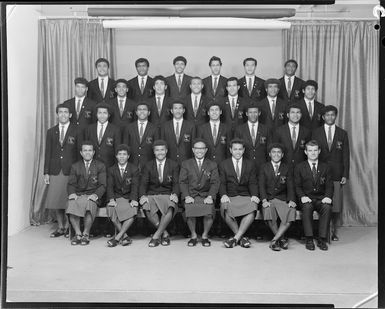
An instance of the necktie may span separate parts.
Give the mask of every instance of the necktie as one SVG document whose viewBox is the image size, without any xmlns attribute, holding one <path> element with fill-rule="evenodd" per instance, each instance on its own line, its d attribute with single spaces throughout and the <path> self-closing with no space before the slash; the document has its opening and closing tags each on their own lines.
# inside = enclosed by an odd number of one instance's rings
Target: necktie
<svg viewBox="0 0 385 309">
<path fill-rule="evenodd" d="M 141 82 L 140 91 L 141 89 L 141 94 L 143 94 L 144 90 L 144 77 L 142 77 Z"/>
<path fill-rule="evenodd" d="M 214 144 L 216 144 L 217 136 L 217 130 L 216 123 L 214 123 L 213 128 L 213 136 Z"/>
<path fill-rule="evenodd" d="M 232 109 L 231 107 L 232 111 L 232 116 L 234 119 L 235 107 L 235 98 L 232 98 Z"/>
<path fill-rule="evenodd" d="M 314 180 L 315 180 L 317 176 L 316 163 L 312 163 L 312 173 Z"/>
<path fill-rule="evenodd" d="M 140 122 L 140 128 L 139 132 L 140 142 L 141 144 L 142 140 L 144 133 L 144 122 Z"/>
<path fill-rule="evenodd" d="M 102 139 L 103 135 L 103 124 L 101 124 L 101 127 L 99 133 L 98 139 L 98 143 L 101 144 Z"/>
<path fill-rule="evenodd" d="M 292 143 L 293 149 L 295 149 L 297 136 L 296 135 L 296 126 L 293 126 L 292 133 Z"/>
<path fill-rule="evenodd" d="M 124 168 L 120 168 L 120 172 L 121 178 L 123 178 L 125 169 Z"/>
<path fill-rule="evenodd" d="M 218 79 L 218 77 L 216 77 L 214 79 L 214 83 L 213 88 L 214 96 L 216 94 Z"/>
<path fill-rule="evenodd" d="M 250 96 L 251 96 L 252 88 L 252 78 L 249 78 L 248 87 L 248 91 Z"/>
<path fill-rule="evenodd" d="M 64 125 L 62 125 L 61 128 L 59 141 L 61 145 L 63 145 L 64 139 Z"/>
<path fill-rule="evenodd" d="M 279 165 L 277 164 L 274 165 L 274 169 L 275 177 L 279 176 L 278 175 L 278 171 Z"/>
<path fill-rule="evenodd" d="M 236 160 L 236 173 L 238 181 L 240 181 L 240 171 L 239 164 L 239 160 Z"/>
<path fill-rule="evenodd" d="M 87 162 L 86 161 L 85 168 L 87 177 L 89 173 L 89 164 L 91 163 Z"/>
<path fill-rule="evenodd" d="M 120 115 L 122 118 L 123 112 L 123 100 L 121 99 L 120 98 L 119 103 Z"/>
<path fill-rule="evenodd" d="M 195 117 L 196 117 L 198 106 L 198 96 L 195 96 L 194 105 L 194 113 Z"/>
<path fill-rule="evenodd" d="M 288 90 L 287 88 L 288 97 L 290 97 L 292 89 L 292 86 L 291 77 L 288 77 Z"/>
<path fill-rule="evenodd" d="M 161 111 L 161 106 L 160 97 L 157 97 L 157 103 L 158 113 L 160 117 Z"/>
<path fill-rule="evenodd" d="M 251 134 L 253 146 L 255 146 L 256 139 L 255 136 L 255 128 L 254 130 L 255 125 L 253 122 L 251 130 Z"/>
<path fill-rule="evenodd" d="M 77 119 L 79 117 L 81 106 L 81 102 L 80 98 L 77 102 L 76 111 L 77 115 Z"/>
<path fill-rule="evenodd" d="M 201 171 L 202 165 L 201 160 L 198 160 L 198 169 L 200 173 Z"/>
<path fill-rule="evenodd" d="M 178 85 L 177 83 L 179 90 L 180 91 L 182 83 L 181 75 L 179 75 L 178 78 Z"/>
<path fill-rule="evenodd" d="M 176 124 L 176 131 L 175 129 L 176 137 L 176 141 L 178 144 L 180 135 L 179 121 L 177 121 Z"/>
<path fill-rule="evenodd" d="M 331 150 L 332 142 L 332 137 L 331 126 L 329 126 L 328 132 L 328 136 L 327 140 L 329 151 Z"/>
<path fill-rule="evenodd" d="M 158 166 L 158 172 L 159 182 L 163 183 L 161 182 L 163 182 L 162 167 L 162 163 L 160 162 Z"/>
<path fill-rule="evenodd" d="M 275 112 L 276 104 L 275 100 L 272 100 L 272 111 L 271 109 L 272 114 L 272 118 L 273 120 L 275 116 Z"/>
<path fill-rule="evenodd" d="M 311 106 L 311 101 L 309 101 L 308 105 L 308 109 L 310 118 L 312 118 L 313 114 L 312 105 Z"/>
<path fill-rule="evenodd" d="M 101 81 L 100 90 L 102 98 L 104 98 L 104 80 L 102 77 Z"/>
</svg>

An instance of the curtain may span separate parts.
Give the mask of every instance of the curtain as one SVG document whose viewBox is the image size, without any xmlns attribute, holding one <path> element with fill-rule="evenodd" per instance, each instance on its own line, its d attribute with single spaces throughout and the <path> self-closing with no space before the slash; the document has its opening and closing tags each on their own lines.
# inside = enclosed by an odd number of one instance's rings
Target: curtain
<svg viewBox="0 0 385 309">
<path fill-rule="evenodd" d="M 43 180 L 43 174 L 45 147 L 45 138 L 47 130 L 56 124 L 56 105 L 74 96 L 74 78 L 79 77 L 84 77 L 89 81 L 97 77 L 97 73 L 94 64 L 98 58 L 103 57 L 110 61 L 110 76 L 114 79 L 115 55 L 115 32 L 110 29 L 103 29 L 101 21 L 73 19 L 56 19 L 54 20 L 39 20 L 38 49 L 38 89 L 37 93 L 36 138 L 34 157 L 35 165 L 33 175 L 33 183 L 29 216 L 31 225 L 39 225 L 50 220 L 49 215 L 45 208 L 45 197 L 47 188 Z"/>
<path fill-rule="evenodd" d="M 378 142 L 379 55 L 379 31 L 374 30 L 375 21 L 295 21 L 289 30 L 283 30 L 283 59 L 297 59 L 299 66 L 296 74 L 304 80 L 313 79 L 319 83 L 318 100 L 327 105 L 335 105 L 339 110 L 337 124 L 348 132 L 350 145 L 351 155 L 350 179 L 344 189 L 342 220 L 344 225 L 376 225 L 378 209 L 377 189 L 378 165 Z"/>
</svg>

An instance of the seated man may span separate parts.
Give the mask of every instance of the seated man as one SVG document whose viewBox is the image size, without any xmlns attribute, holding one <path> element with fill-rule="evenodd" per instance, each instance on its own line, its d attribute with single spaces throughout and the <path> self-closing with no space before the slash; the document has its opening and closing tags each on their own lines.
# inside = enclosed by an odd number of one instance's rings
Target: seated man
<svg viewBox="0 0 385 309">
<path fill-rule="evenodd" d="M 265 163 L 261 168 L 259 176 L 259 190 L 263 208 L 262 209 L 264 220 L 266 220 L 274 235 L 270 245 L 270 248 L 275 251 L 280 251 L 280 249 L 288 249 L 288 240 L 284 236 L 284 234 L 288 229 L 293 221 L 295 221 L 295 209 L 296 205 L 295 200 L 294 183 L 292 173 L 292 169 L 287 165 L 281 161 L 283 157 L 284 153 L 283 145 L 276 143 L 269 145 L 269 157 L 271 158 L 271 162 Z M 278 216 L 280 220 L 280 225 L 278 229 L 277 222 Z"/>
<path fill-rule="evenodd" d="M 316 210 L 319 214 L 319 238 L 316 245 L 322 250 L 329 250 L 325 240 L 328 232 L 330 221 L 332 208 L 333 186 L 332 174 L 327 163 L 322 162 L 318 160 L 319 155 L 321 150 L 317 140 L 312 140 L 305 144 L 305 153 L 308 159 L 300 163 L 295 167 L 294 172 L 295 188 L 298 199 L 301 201 L 303 214 L 302 220 L 306 239 L 306 249 L 311 250 L 315 249 L 313 238 L 313 211 Z"/>
<path fill-rule="evenodd" d="M 196 246 L 197 242 L 196 223 L 196 217 L 203 217 L 203 224 L 202 245 L 207 247 L 211 245 L 208 238 L 208 234 L 213 223 L 214 207 L 214 201 L 219 188 L 219 176 L 216 162 L 204 158 L 207 151 L 206 142 L 202 139 L 196 139 L 193 143 L 192 149 L 195 157 L 182 162 L 179 180 L 181 193 L 185 208 L 188 226 L 191 233 L 191 238 L 188 242 L 188 246 Z"/>
<path fill-rule="evenodd" d="M 145 211 L 148 219 L 157 229 L 153 235 L 149 243 L 149 247 L 155 247 L 161 245 L 166 246 L 170 244 L 169 234 L 166 229 L 176 212 L 178 200 L 179 188 L 179 167 L 176 162 L 166 157 L 168 149 L 165 141 L 158 140 L 153 143 L 153 148 L 155 159 L 147 162 L 142 172 L 139 191 L 140 203 Z"/>
<path fill-rule="evenodd" d="M 115 247 L 119 242 L 124 246 L 131 244 L 131 241 L 126 234 L 127 231 L 134 221 L 137 214 L 139 178 L 139 171 L 138 167 L 128 162 L 130 154 L 130 149 L 125 143 L 117 146 L 116 154 L 116 158 L 118 162 L 108 169 L 107 182 L 107 200 L 109 201 L 107 211 L 118 232 L 115 237 L 107 241 L 108 247 Z"/>
<path fill-rule="evenodd" d="M 81 145 L 81 149 L 80 153 L 83 159 L 77 162 L 72 165 L 68 181 L 67 189 L 69 194 L 68 198 L 69 200 L 66 212 L 69 216 L 70 221 L 74 229 L 76 234 L 71 240 L 72 245 L 89 245 L 89 235 L 91 227 L 97 213 L 98 207 L 102 206 L 100 201 L 106 190 L 106 169 L 104 163 L 93 159 L 95 152 L 94 147 L 91 141 L 83 141 Z M 80 217 L 84 218 L 84 230 L 82 234 L 80 229 Z"/>
<path fill-rule="evenodd" d="M 242 247 L 249 248 L 251 244 L 249 240 L 243 236 L 255 218 L 255 212 L 259 203 L 258 192 L 257 175 L 255 165 L 252 161 L 243 158 L 245 147 L 244 141 L 239 139 L 233 139 L 230 143 L 230 152 L 232 157 L 223 161 L 219 166 L 220 182 L 220 187 L 219 191 L 221 198 L 221 214 L 224 218 L 227 224 L 235 235 L 224 242 L 225 247 L 232 248 L 239 243 Z M 237 223 L 236 218 L 241 218 L 240 224 Z"/>
</svg>

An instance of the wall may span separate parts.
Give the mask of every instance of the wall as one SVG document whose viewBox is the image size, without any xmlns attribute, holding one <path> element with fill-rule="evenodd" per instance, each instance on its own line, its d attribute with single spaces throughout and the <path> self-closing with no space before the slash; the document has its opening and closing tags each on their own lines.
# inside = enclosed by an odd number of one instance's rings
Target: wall
<svg viewBox="0 0 385 309">
<path fill-rule="evenodd" d="M 185 56 L 188 62 L 185 72 L 190 75 L 205 77 L 210 74 L 208 62 L 212 55 L 219 56 L 223 61 L 222 72 L 225 77 L 233 76 L 240 77 L 244 74 L 242 62 L 245 57 L 253 57 L 258 60 L 257 75 L 265 79 L 269 77 L 282 77 L 282 43 L 281 30 L 179 30 L 156 30 L 152 31 L 142 30 L 132 30 L 116 29 L 117 77 L 122 78 L 131 78 L 137 74 L 134 63 L 137 58 L 144 57 L 150 61 L 150 77 L 160 74 L 168 76 L 173 73 L 172 59 L 176 56 L 181 55 Z"/>
<path fill-rule="evenodd" d="M 8 234 L 12 235 L 29 226 L 29 213 L 33 170 L 34 164 L 30 161 L 34 154 L 36 115 L 37 69 L 38 19 L 40 6 L 19 6 L 7 5 L 7 32 L 8 108 L 9 152 L 8 210 Z"/>
</svg>

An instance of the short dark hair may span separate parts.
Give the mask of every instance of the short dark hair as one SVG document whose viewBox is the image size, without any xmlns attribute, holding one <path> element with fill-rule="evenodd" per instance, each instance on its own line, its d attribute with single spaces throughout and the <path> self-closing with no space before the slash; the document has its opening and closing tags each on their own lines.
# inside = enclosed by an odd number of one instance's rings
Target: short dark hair
<svg viewBox="0 0 385 309">
<path fill-rule="evenodd" d="M 249 101 L 249 103 L 248 101 L 246 105 L 245 103 L 243 110 L 245 111 L 243 112 L 248 112 L 249 109 L 253 108 L 257 108 L 259 112 L 260 111 L 262 110 L 261 106 L 257 104 L 257 103 L 253 101 Z"/>
<path fill-rule="evenodd" d="M 88 81 L 84 78 L 82 77 L 78 77 L 74 79 L 74 83 L 75 85 L 78 84 L 82 84 L 86 86 L 87 88 L 88 86 Z"/>
<path fill-rule="evenodd" d="M 201 81 L 202 83 L 202 78 L 198 76 L 195 76 L 191 78 L 190 83 L 191 84 L 193 80 L 195 80 L 196 79 Z"/>
<path fill-rule="evenodd" d="M 303 90 L 305 90 L 307 86 L 313 86 L 317 92 L 318 88 L 318 83 L 314 80 L 307 80 L 303 85 Z"/>
<path fill-rule="evenodd" d="M 220 58 L 216 56 L 212 56 L 209 61 L 209 66 L 211 66 L 211 64 L 213 61 L 217 61 L 221 64 L 219 65 L 222 65 L 222 62 Z"/>
<path fill-rule="evenodd" d="M 83 146 L 92 146 L 93 148 L 93 150 L 95 150 L 95 146 L 93 142 L 89 140 L 85 140 L 81 142 L 80 148 L 81 150 Z"/>
<path fill-rule="evenodd" d="M 274 84 L 278 85 L 278 88 L 280 88 L 281 83 L 278 79 L 272 78 L 270 78 L 264 81 L 264 87 L 267 88 L 269 84 Z"/>
<path fill-rule="evenodd" d="M 289 104 L 286 108 L 287 113 L 290 113 L 290 109 L 293 108 L 299 109 L 301 112 L 302 114 L 303 110 L 302 112 L 302 107 L 297 103 L 291 103 L 293 104 Z"/>
<path fill-rule="evenodd" d="M 146 63 L 148 67 L 150 66 L 149 61 L 145 58 L 140 58 L 136 60 L 135 63 L 135 67 L 137 67 L 139 63 Z"/>
<path fill-rule="evenodd" d="M 334 111 L 336 115 L 338 114 L 338 110 L 337 107 L 336 107 L 332 105 L 329 105 L 325 106 L 322 110 L 322 115 L 323 115 L 328 112 L 333 111 Z"/>
<path fill-rule="evenodd" d="M 184 62 L 185 65 L 187 65 L 187 61 L 185 57 L 181 56 L 178 56 L 173 59 L 173 64 L 174 66 L 177 61 L 181 61 Z"/>
<path fill-rule="evenodd" d="M 61 103 L 57 105 L 56 108 L 56 113 L 58 113 L 60 108 L 64 108 L 68 109 L 69 113 L 71 113 L 71 111 L 68 105 L 64 104 L 65 103 Z"/>
<path fill-rule="evenodd" d="M 110 65 L 109 62 L 106 58 L 100 58 L 98 59 L 97 59 L 95 63 L 95 67 L 97 67 L 98 64 L 102 62 L 105 62 L 109 68 Z"/>
<path fill-rule="evenodd" d="M 161 139 L 157 139 L 159 140 L 155 140 L 152 146 L 153 150 L 156 146 L 165 146 L 166 148 L 167 149 L 168 149 L 168 145 L 166 141 Z"/>
<path fill-rule="evenodd" d="M 129 156 L 131 154 L 131 150 L 129 146 L 125 144 L 121 144 L 119 145 L 118 145 L 116 149 L 115 154 L 116 155 L 121 151 L 126 151 Z"/>
<path fill-rule="evenodd" d="M 243 139 L 237 138 L 235 138 L 231 140 L 230 143 L 230 148 L 232 148 L 234 144 L 240 144 L 244 147 L 245 147 L 245 143 Z"/>
<path fill-rule="evenodd" d="M 268 149 L 268 153 L 270 153 L 273 148 L 277 148 L 281 149 L 282 152 L 286 151 L 285 150 L 285 148 L 283 144 L 279 143 L 271 143 L 270 145 L 269 143 Z"/>
<path fill-rule="evenodd" d="M 284 65 L 285 68 L 287 64 L 290 63 L 294 63 L 296 66 L 296 70 L 298 68 L 298 64 L 296 60 L 292 59 L 290 59 L 286 61 Z"/>
<path fill-rule="evenodd" d="M 157 81 L 159 80 L 164 82 L 165 85 L 167 85 L 167 83 L 166 78 L 162 75 L 158 75 L 154 77 L 153 80 L 154 85 L 156 82 Z"/>
<path fill-rule="evenodd" d="M 170 105 L 169 105 L 171 109 L 173 108 L 174 104 L 180 104 L 184 107 L 182 108 L 186 108 L 185 105 L 184 101 L 181 99 L 175 99 L 171 101 Z"/>
<path fill-rule="evenodd" d="M 204 143 L 206 148 L 207 148 L 207 143 L 205 139 L 201 138 L 195 138 L 192 143 L 193 148 L 197 142 L 198 144 L 199 142 Z"/>
<path fill-rule="evenodd" d="M 218 106 L 222 111 L 222 103 L 218 100 L 212 100 L 207 104 L 206 109 L 207 107 L 207 111 L 213 106 Z"/>
<path fill-rule="evenodd" d="M 137 110 L 140 105 L 145 105 L 149 111 L 150 109 L 150 107 L 148 102 L 144 101 L 139 101 L 136 105 L 135 110 Z"/>
<path fill-rule="evenodd" d="M 103 102 L 99 102 L 101 103 L 96 104 L 95 109 L 96 113 L 100 107 L 101 108 L 107 109 L 107 110 L 110 115 L 111 111 L 110 110 L 110 106 L 107 104 Z"/>
<path fill-rule="evenodd" d="M 243 66 L 245 66 L 246 62 L 249 61 L 254 61 L 254 62 L 257 67 L 257 60 L 255 58 L 249 57 L 243 60 Z"/>
<path fill-rule="evenodd" d="M 115 81 L 115 86 L 116 88 L 119 83 L 124 83 L 128 88 L 128 81 L 122 78 L 118 79 Z"/>
<path fill-rule="evenodd" d="M 237 77 L 231 77 L 227 79 L 226 84 L 227 86 L 228 84 L 228 82 L 235 81 L 237 82 L 237 85 L 239 85 L 239 82 Z"/>
<path fill-rule="evenodd" d="M 305 148 L 306 150 L 308 146 L 317 146 L 319 149 L 320 147 L 317 141 L 315 140 L 311 140 L 309 141 L 305 144 Z"/>
</svg>

